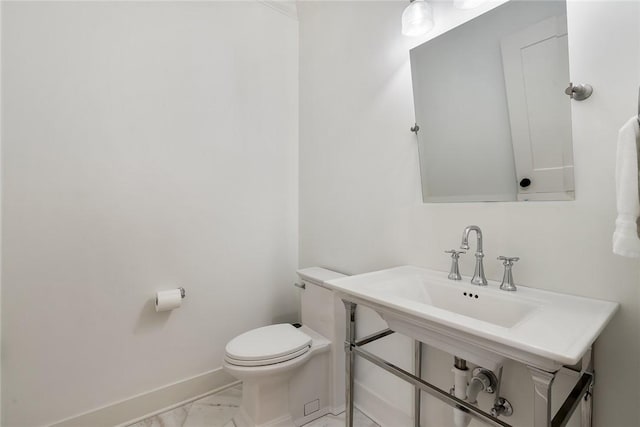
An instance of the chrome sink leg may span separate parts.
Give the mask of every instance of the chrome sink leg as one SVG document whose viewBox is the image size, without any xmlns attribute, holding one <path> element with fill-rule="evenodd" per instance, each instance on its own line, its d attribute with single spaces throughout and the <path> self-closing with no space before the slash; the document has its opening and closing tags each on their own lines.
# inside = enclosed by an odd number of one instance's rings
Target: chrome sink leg
<svg viewBox="0 0 640 427">
<path fill-rule="evenodd" d="M 345 427 L 353 427 L 354 420 L 353 416 L 354 408 L 354 398 L 355 354 L 353 350 L 356 340 L 356 330 L 355 315 L 357 304 L 349 301 L 343 300 L 346 311 L 346 337 L 344 346 L 345 352 L 346 381 L 345 394 Z"/>
<path fill-rule="evenodd" d="M 422 362 L 423 346 L 422 342 L 416 340 L 414 343 L 414 364 L 415 376 L 422 379 Z M 420 427 L 421 411 L 421 391 L 420 387 L 416 386 L 414 388 L 414 427 Z"/>
<path fill-rule="evenodd" d="M 581 427 L 592 427 L 593 391 L 593 376 L 591 383 L 581 403 Z M 582 358 L 582 371 L 594 374 L 593 350 L 591 347 Z"/>
<path fill-rule="evenodd" d="M 532 378 L 534 386 L 534 420 L 533 427 L 550 427 L 552 418 L 551 407 L 551 387 L 556 375 L 555 372 L 549 372 L 541 370 L 531 366 L 527 366 Z"/>
<path fill-rule="evenodd" d="M 581 427 L 592 427 L 592 419 L 593 397 L 593 381 L 590 385 L 588 390 L 583 399 L 581 403 Z"/>
</svg>

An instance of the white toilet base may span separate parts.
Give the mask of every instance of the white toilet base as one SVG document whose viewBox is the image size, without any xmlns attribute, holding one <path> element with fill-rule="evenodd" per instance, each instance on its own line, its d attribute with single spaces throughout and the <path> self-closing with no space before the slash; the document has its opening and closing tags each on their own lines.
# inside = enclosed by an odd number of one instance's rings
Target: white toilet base
<svg viewBox="0 0 640 427">
<path fill-rule="evenodd" d="M 234 419 L 237 427 L 295 427 L 289 409 L 289 392 L 288 387 L 291 374 L 288 373 L 283 375 L 279 375 L 266 381 L 252 382 L 244 382 L 243 387 L 242 403 L 238 414 Z"/>
<path fill-rule="evenodd" d="M 308 352 L 298 357 L 284 362 L 263 366 L 237 366 L 226 362 L 223 367 L 235 377 L 243 382 L 243 393 L 242 402 L 234 421 L 238 427 L 291 427 L 300 426 L 328 412 L 327 408 L 329 385 L 328 381 L 330 340 L 303 325 L 301 330 L 312 338 L 312 345 Z M 316 401 L 316 409 L 307 414 L 305 405 Z"/>
</svg>

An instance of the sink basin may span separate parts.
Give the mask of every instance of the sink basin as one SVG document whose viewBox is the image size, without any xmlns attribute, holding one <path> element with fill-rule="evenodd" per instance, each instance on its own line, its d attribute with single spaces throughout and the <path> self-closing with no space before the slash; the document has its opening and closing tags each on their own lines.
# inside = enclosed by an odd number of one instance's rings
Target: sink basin
<svg viewBox="0 0 640 427">
<path fill-rule="evenodd" d="M 499 283 L 490 281 L 487 287 L 471 285 L 468 278 L 458 281 L 449 280 L 446 273 L 410 266 L 404 266 L 332 280 L 327 282 L 342 298 L 374 309 L 389 325 L 392 330 L 409 336 L 486 368 L 494 370 L 507 358 L 548 371 L 555 371 L 563 365 L 574 365 L 579 361 L 605 327 L 618 308 L 617 303 L 557 293 L 519 286 L 515 293 L 499 290 Z"/>
<path fill-rule="evenodd" d="M 452 281 L 445 282 L 436 277 L 428 277 L 425 275 L 411 274 L 400 278 L 371 283 L 367 288 L 367 293 L 378 295 L 388 303 L 398 306 L 403 305 L 409 309 L 424 310 L 427 306 L 435 313 L 439 312 L 443 315 L 449 312 L 468 317 L 495 325 L 510 328 L 522 320 L 535 309 L 537 305 L 525 301 L 515 300 L 507 295 L 503 295 L 492 292 L 485 292 L 478 287 L 466 286 L 452 286 Z"/>
</svg>

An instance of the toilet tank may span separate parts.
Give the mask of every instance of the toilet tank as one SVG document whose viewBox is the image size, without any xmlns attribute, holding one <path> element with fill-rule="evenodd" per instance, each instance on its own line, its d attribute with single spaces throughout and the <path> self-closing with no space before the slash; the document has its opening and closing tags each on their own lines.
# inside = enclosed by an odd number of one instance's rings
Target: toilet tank
<svg viewBox="0 0 640 427">
<path fill-rule="evenodd" d="M 331 342 L 330 371 L 330 404 L 332 414 L 338 414 L 344 410 L 344 374 L 345 370 L 344 359 L 345 324 L 346 320 L 344 304 L 325 283 L 326 281 L 346 276 L 340 273 L 319 267 L 312 267 L 296 271 L 305 287 L 301 292 L 301 323 L 324 336 Z"/>
<path fill-rule="evenodd" d="M 300 298 L 301 304 L 301 323 L 313 329 L 331 340 L 334 333 L 333 329 L 336 322 L 334 310 L 334 294 L 324 283 L 329 280 L 345 277 L 345 275 L 323 268 L 317 267 L 305 268 L 307 269 L 298 270 L 298 274 L 305 287 L 301 292 Z"/>
</svg>

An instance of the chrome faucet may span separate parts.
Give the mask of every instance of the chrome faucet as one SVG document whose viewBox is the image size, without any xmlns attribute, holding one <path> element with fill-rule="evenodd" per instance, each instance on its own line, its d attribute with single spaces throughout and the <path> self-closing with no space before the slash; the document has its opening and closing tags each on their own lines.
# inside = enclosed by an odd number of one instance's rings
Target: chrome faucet
<svg viewBox="0 0 640 427">
<path fill-rule="evenodd" d="M 460 274 L 459 268 L 459 264 L 458 259 L 459 261 L 460 254 L 465 254 L 465 251 L 457 251 L 453 249 L 444 252 L 450 254 L 451 254 L 451 265 L 450 272 L 447 279 L 454 280 L 461 280 L 462 278 Z"/>
<path fill-rule="evenodd" d="M 516 291 L 517 289 L 514 283 L 512 271 L 513 264 L 518 261 L 519 261 L 519 257 L 513 257 L 499 256 L 497 259 L 502 261 L 505 268 L 502 282 L 500 288 L 501 290 L 510 291 Z"/>
<path fill-rule="evenodd" d="M 484 271 L 483 262 L 484 252 L 483 254 L 482 239 L 482 233 L 480 228 L 474 225 L 470 225 L 465 228 L 462 236 L 461 249 L 469 250 L 468 238 L 471 231 L 475 231 L 477 236 L 477 246 L 475 254 L 476 260 L 474 274 L 470 283 L 482 286 L 487 286 L 487 282 Z"/>
</svg>

